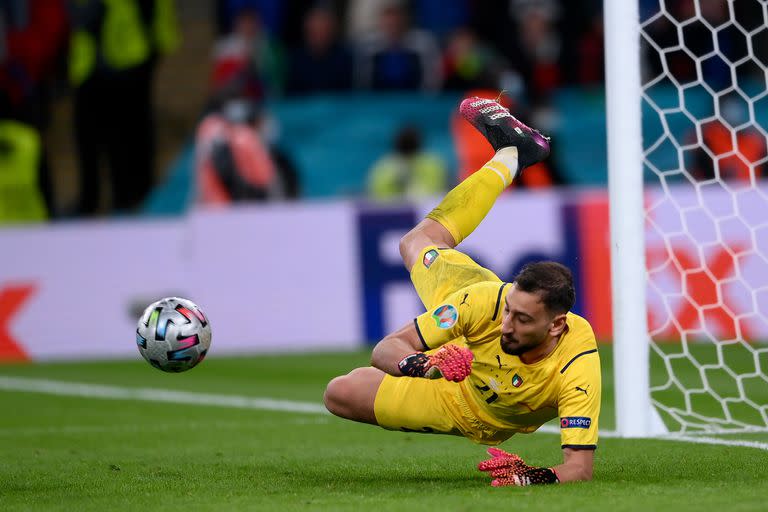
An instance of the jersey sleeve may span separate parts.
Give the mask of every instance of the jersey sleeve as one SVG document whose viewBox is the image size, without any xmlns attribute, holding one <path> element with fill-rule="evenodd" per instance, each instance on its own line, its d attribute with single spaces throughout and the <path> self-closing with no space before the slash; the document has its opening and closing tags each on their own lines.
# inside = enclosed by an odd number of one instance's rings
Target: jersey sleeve
<svg viewBox="0 0 768 512">
<path fill-rule="evenodd" d="M 452 340 L 464 336 L 470 344 L 473 335 L 486 329 L 491 322 L 495 321 L 494 312 L 495 292 L 503 284 L 499 283 L 499 287 L 494 285 L 492 290 L 486 285 L 473 285 L 462 289 L 450 295 L 441 303 L 415 318 L 416 329 L 425 349 L 437 348 Z"/>
<path fill-rule="evenodd" d="M 599 355 L 596 348 L 583 351 L 573 357 L 560 371 L 562 378 L 558 402 L 558 410 L 560 421 L 562 448 L 593 449 L 597 448 L 598 432 L 598 420 L 600 411 L 601 395 L 601 376 Z"/>
</svg>

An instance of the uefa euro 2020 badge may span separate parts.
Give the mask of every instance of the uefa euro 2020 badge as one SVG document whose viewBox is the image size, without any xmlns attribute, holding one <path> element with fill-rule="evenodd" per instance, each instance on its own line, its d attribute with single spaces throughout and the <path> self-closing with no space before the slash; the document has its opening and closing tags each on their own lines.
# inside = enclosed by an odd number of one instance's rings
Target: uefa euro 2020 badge
<svg viewBox="0 0 768 512">
<path fill-rule="evenodd" d="M 449 329 L 455 324 L 458 318 L 458 311 L 452 304 L 447 304 L 440 306 L 433 312 L 432 317 L 435 320 L 438 327 L 444 329 Z"/>
</svg>

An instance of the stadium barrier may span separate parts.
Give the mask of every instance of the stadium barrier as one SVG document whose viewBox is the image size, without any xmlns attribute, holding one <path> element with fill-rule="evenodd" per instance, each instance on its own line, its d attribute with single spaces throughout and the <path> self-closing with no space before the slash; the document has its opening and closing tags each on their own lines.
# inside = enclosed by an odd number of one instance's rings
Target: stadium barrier
<svg viewBox="0 0 768 512">
<path fill-rule="evenodd" d="M 380 206 L 347 201 L 260 205 L 214 210 L 197 210 L 187 216 L 170 219 L 78 222 L 0 230 L 0 360 L 38 360 L 123 357 L 136 356 L 133 333 L 142 308 L 162 296 L 188 296 L 205 310 L 213 325 L 213 354 L 351 349 L 379 339 L 384 333 L 405 323 L 423 310 L 401 263 L 397 249 L 399 238 L 434 206 L 435 200 L 413 205 Z M 768 240 L 766 229 L 753 230 L 740 219 L 763 219 L 760 197 L 739 203 L 739 217 L 722 215 L 734 206 L 727 190 L 680 185 L 671 195 L 651 191 L 646 197 L 653 213 L 647 227 L 647 259 L 654 276 L 649 289 L 649 319 L 654 333 L 670 340 L 703 335 L 703 322 L 723 339 L 734 337 L 738 331 L 750 338 L 767 338 L 768 321 L 757 313 L 766 309 L 767 294 L 745 293 L 744 282 L 768 284 L 754 246 Z M 588 316 L 601 340 L 611 340 L 611 303 L 607 193 L 603 190 L 552 190 L 503 196 L 480 227 L 462 245 L 461 249 L 508 281 L 525 262 L 542 259 L 556 259 L 573 268 L 578 294 L 575 312 Z M 685 212 L 703 208 L 713 213 L 711 222 L 686 223 Z M 678 225 L 680 237 L 655 237 L 656 232 L 669 233 Z M 687 289 L 677 294 L 670 287 L 679 286 L 681 272 Z M 724 241 L 726 248 L 702 243 L 708 239 Z M 661 250 L 671 243 L 672 251 Z"/>
<path fill-rule="evenodd" d="M 451 170 L 457 170 L 456 142 L 451 128 L 461 97 L 454 94 L 427 95 L 409 93 L 341 94 L 282 99 L 271 104 L 270 113 L 279 128 L 275 133 L 276 142 L 293 161 L 297 169 L 303 197 L 326 199 L 341 196 L 358 196 L 365 193 L 368 172 L 377 159 L 392 150 L 393 137 L 403 125 L 413 125 L 422 131 L 425 149 L 440 156 Z M 562 88 L 553 97 L 553 111 L 558 113 L 550 126 L 541 126 L 555 141 L 552 162 L 566 184 L 581 186 L 605 187 L 607 176 L 606 92 L 602 89 Z M 194 201 L 194 142 L 190 140 L 167 170 L 165 180 L 154 188 L 144 207 L 144 212 L 151 215 L 178 215 L 190 209 Z M 643 113 L 643 140 L 655 140 L 665 133 L 683 134 L 680 143 L 691 143 L 698 139 L 686 115 L 666 115 L 664 124 L 658 122 L 658 117 Z M 682 166 L 694 170 L 698 152 L 687 150 L 681 153 L 673 144 L 663 144 L 646 157 L 656 168 L 671 171 Z M 685 106 L 701 117 L 711 115 L 712 99 L 701 86 L 685 88 Z M 678 104 L 680 97 L 677 88 L 660 84 L 646 93 L 651 101 L 666 108 Z M 768 126 L 768 109 L 755 109 L 754 115 L 758 126 Z M 748 91 L 761 84 L 746 80 Z M 584 143 L 583 133 L 591 133 L 589 145 Z M 666 175 L 666 179 L 684 181 L 683 177 Z M 646 177 L 653 181 L 653 173 L 646 168 Z M 343 151 L 339 151 L 339 142 L 343 141 Z M 522 111 L 523 121 L 528 116 Z"/>
</svg>

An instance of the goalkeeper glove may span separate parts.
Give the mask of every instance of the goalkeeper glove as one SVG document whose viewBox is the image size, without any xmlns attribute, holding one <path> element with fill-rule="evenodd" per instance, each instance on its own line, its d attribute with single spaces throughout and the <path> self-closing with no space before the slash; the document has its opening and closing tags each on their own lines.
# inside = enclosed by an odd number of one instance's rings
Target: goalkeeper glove
<svg viewBox="0 0 768 512">
<path fill-rule="evenodd" d="M 560 483 L 557 475 L 553 469 L 528 466 L 518 455 L 509 453 L 498 448 L 491 448 L 487 450 L 492 458 L 479 463 L 478 469 L 487 473 L 493 478 L 491 485 L 495 487 L 511 485 L 518 486 L 524 486 L 536 484 L 545 484 Z"/>
<path fill-rule="evenodd" d="M 471 372 L 471 366 L 473 359 L 473 353 L 468 349 L 451 344 L 444 346 L 434 354 L 430 356 L 422 352 L 418 352 L 405 357 L 397 364 L 403 375 L 414 377 L 421 377 L 433 379 L 443 377 L 447 380 L 457 382 L 464 380 Z"/>
</svg>

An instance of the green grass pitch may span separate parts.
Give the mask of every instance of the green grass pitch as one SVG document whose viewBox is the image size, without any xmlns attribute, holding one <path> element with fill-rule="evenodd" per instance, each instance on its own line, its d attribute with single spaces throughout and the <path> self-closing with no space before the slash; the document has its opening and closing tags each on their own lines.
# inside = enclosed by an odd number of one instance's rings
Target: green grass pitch
<svg viewBox="0 0 768 512">
<path fill-rule="evenodd" d="M 461 438 L 392 432 L 319 414 L 282 412 L 201 405 L 75 397 L 0 390 L 0 511 L 33 510 L 157 510 L 214 511 L 231 510 L 428 511 L 559 510 L 609 511 L 708 510 L 748 511 L 766 510 L 768 451 L 752 448 L 695 444 L 663 440 L 600 439 L 593 482 L 526 488 L 493 488 L 475 466 L 484 456 L 484 448 Z M 0 366 L 0 376 L 37 378 L 114 386 L 169 389 L 320 403 L 325 383 L 334 376 L 367 363 L 368 352 L 349 354 L 323 354 L 225 358 L 212 357 L 195 370 L 182 374 L 162 374 L 137 357 L 132 361 Z M 514 437 L 501 446 L 538 465 L 554 465 L 561 460 L 558 435 L 539 433 Z M 605 375 L 601 428 L 613 429 L 613 397 L 609 346 L 601 349 Z M 765 442 L 763 434 L 744 437 Z"/>
</svg>

